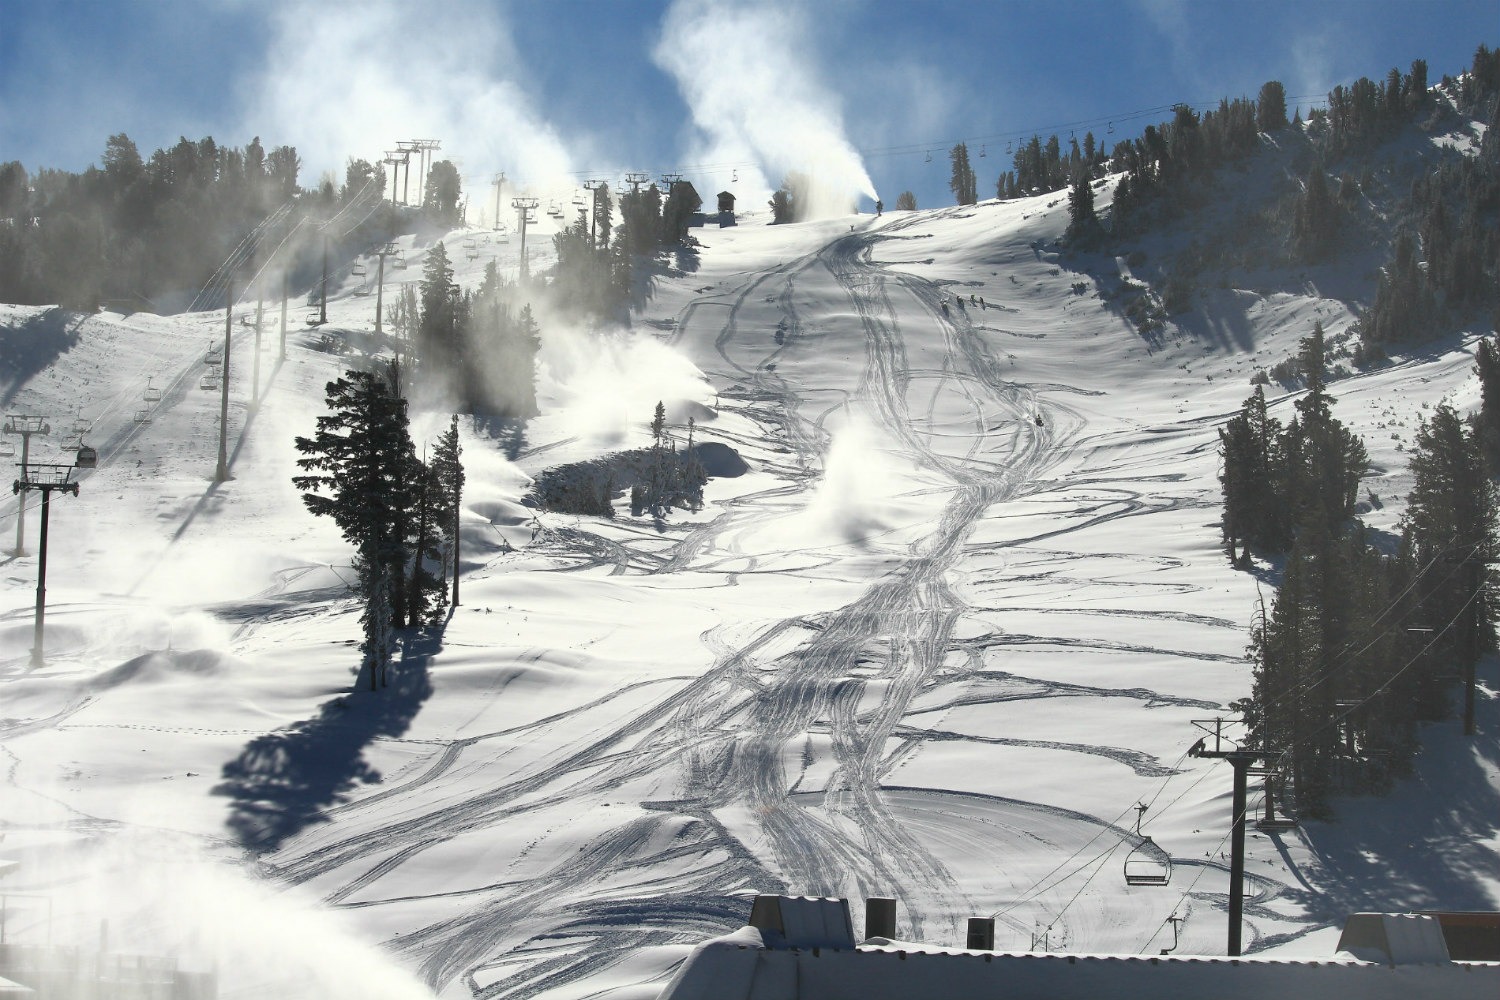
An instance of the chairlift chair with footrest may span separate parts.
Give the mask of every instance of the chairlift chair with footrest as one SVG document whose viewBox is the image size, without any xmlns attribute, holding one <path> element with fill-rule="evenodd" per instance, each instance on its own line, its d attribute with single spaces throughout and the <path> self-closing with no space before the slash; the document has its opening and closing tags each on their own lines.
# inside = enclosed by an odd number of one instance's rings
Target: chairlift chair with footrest
<svg viewBox="0 0 1500 1000">
<path fill-rule="evenodd" d="M 1141 842 L 1126 858 L 1123 869 L 1126 885 L 1153 886 L 1164 886 L 1170 883 L 1171 869 L 1170 857 L 1156 845 L 1149 835 L 1144 835 Z"/>
</svg>

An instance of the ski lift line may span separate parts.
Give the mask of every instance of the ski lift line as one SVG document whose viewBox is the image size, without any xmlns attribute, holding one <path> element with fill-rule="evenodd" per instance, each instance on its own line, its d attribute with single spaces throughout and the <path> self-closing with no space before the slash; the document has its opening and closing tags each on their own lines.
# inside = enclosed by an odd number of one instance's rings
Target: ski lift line
<svg viewBox="0 0 1500 1000">
<path fill-rule="evenodd" d="M 292 211 L 293 203 L 289 201 L 284 203 L 253 228 L 212 275 L 189 306 L 188 312 L 199 311 L 201 300 L 212 291 L 222 287 L 228 276 L 229 271 L 241 261 L 247 246 L 259 240 L 260 234 L 272 225 L 277 224 Z"/>
<path fill-rule="evenodd" d="M 1200 865 L 1198 872 L 1185 890 L 1181 894 L 1172 908 L 1174 913 L 1181 909 L 1201 878 L 1210 870 L 1211 865 Z M 1249 812 L 1248 805 L 1245 810 L 1233 817 L 1225 834 L 1210 854 L 1214 855 L 1221 854 L 1225 845 L 1229 840 L 1236 825 L 1248 817 Z M 1142 948 L 1141 955 L 1151 948 L 1161 931 L 1159 926 Z"/>
<path fill-rule="evenodd" d="M 994 912 L 992 917 L 999 917 L 1034 899 L 1041 893 L 1062 883 L 1087 866 L 1088 862 L 1049 885 L 1042 885 L 1102 836 L 1105 831 L 1114 829 L 1132 809 L 1138 808 L 1139 800 L 1126 807 L 1109 823 L 1101 826 L 1091 838 L 1026 890 L 1010 905 Z M 1145 803 L 1148 811 L 1165 791 L 1167 786 L 1179 771 L 1180 766 L 1188 759 L 1189 753 L 1185 750 L 1175 763 L 1154 795 Z M 1205 768 L 1198 778 L 1183 795 L 1209 774 L 1209 769 Z M 1166 811 L 1183 796 L 1180 795 L 1161 812 Z"/>
<path fill-rule="evenodd" d="M 940 147 L 948 148 L 961 142 L 967 144 L 1026 140 L 1034 135 L 1059 134 L 1064 130 L 1075 132 L 1079 129 L 1087 129 L 1168 114 L 1179 105 L 1186 105 L 1198 112 L 1216 111 L 1224 97 L 1195 102 L 1184 101 L 1057 124 L 1039 125 L 980 135 L 918 142 L 880 147 L 855 148 L 855 152 L 864 158 L 924 154 Z M 678 165 L 670 170 L 657 170 L 650 173 L 718 173 L 760 168 L 763 164 L 757 160 L 737 160 Z M 594 177 L 614 173 L 613 169 L 592 168 L 562 172 L 561 176 L 576 177 Z M 1326 101 L 1327 93 L 1285 96 L 1285 101 L 1300 103 Z"/>
<path fill-rule="evenodd" d="M 1446 631 L 1459 621 L 1469 608 L 1480 596 L 1480 590 L 1476 590 L 1460 608 L 1453 618 L 1441 629 L 1435 631 L 1428 643 L 1377 688 L 1339 714 L 1333 717 L 1320 726 L 1304 735 L 1303 739 L 1312 737 L 1338 725 L 1376 697 L 1381 695 L 1412 666 L 1421 659 Z M 1293 748 L 1289 747 L 1275 755 L 1273 766 L 1280 764 Z"/>
<path fill-rule="evenodd" d="M 1055 880 L 1045 885 L 1039 883 L 1022 898 L 1018 899 L 1010 905 L 994 912 L 991 916 L 997 919 L 1028 903 L 1033 902 L 1043 893 L 1055 889 L 1064 884 L 1081 872 L 1096 864 L 1101 864 L 1124 842 L 1118 840 Z M 1081 852 L 1075 852 L 1074 857 Z"/>
<path fill-rule="evenodd" d="M 1099 862 L 1098 867 L 1084 882 L 1062 908 L 1052 915 L 1050 920 L 1046 927 L 1046 931 L 1050 932 L 1057 922 L 1061 920 L 1068 910 L 1077 900 L 1099 874 L 1105 869 L 1105 865 L 1110 855 L 1119 848 L 1121 842 L 1117 842 L 1095 859 Z"/>
<path fill-rule="evenodd" d="M 1347 647 L 1338 654 L 1327 672 L 1315 680 L 1301 682 L 1281 693 L 1267 707 L 1279 706 L 1287 699 L 1309 693 L 1353 664 L 1357 658 L 1378 642 L 1396 633 L 1395 628 L 1385 628 L 1358 649 Z M 1436 552 L 1426 565 L 1419 569 L 1405 589 L 1394 597 L 1371 622 L 1372 626 L 1379 623 L 1388 613 L 1397 608 L 1407 595 L 1421 582 L 1428 571 L 1449 549 L 1445 547 Z M 1428 648 L 1458 620 L 1456 618 L 1434 633 L 1434 637 L 1423 650 Z M 1463 563 L 1457 562 L 1437 584 L 1447 583 L 1459 570 Z M 1477 543 L 1465 557 L 1473 556 L 1480 548 Z"/>
</svg>

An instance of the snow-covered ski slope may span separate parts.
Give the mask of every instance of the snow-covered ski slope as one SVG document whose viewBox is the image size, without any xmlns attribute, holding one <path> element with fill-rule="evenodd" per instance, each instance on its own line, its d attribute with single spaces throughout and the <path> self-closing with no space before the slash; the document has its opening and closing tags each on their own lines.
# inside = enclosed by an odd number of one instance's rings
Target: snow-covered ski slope
<svg viewBox="0 0 1500 1000">
<path fill-rule="evenodd" d="M 1223 953 L 1231 770 L 1185 751 L 1250 686 L 1244 648 L 1265 575 L 1230 571 L 1218 542 L 1217 426 L 1250 394 L 1249 375 L 1284 358 L 1317 319 L 1334 335 L 1351 323 L 1353 302 L 1245 287 L 1207 290 L 1192 315 L 1212 335 L 1142 338 L 1113 305 L 1124 262 L 1057 252 L 1067 203 L 1060 195 L 956 209 L 696 231 L 703 248 L 655 281 L 631 335 L 547 332 L 541 416 L 518 437 L 466 424 L 463 601 L 443 630 L 409 640 L 388 692 L 350 692 L 359 610 L 347 591 L 349 551 L 293 490 L 294 436 L 312 432 L 326 382 L 349 363 L 321 341 L 367 344 L 374 305 L 348 282 L 330 304 L 330 327 L 309 332 L 294 309 L 286 362 L 275 361 L 275 314 L 268 313 L 260 406 L 251 405 L 252 330 L 236 322 L 229 447 L 234 479 L 215 486 L 218 394 L 197 388 L 205 346 L 223 333 L 224 313 L 60 319 L 41 310 L 4 307 L 6 411 L 92 418 L 101 465 L 53 505 L 46 666 L 29 668 L 36 556 L 4 562 L 0 691 L 0 855 L 23 862 L 0 889 L 50 896 L 53 938 L 95 946 L 107 918 L 111 946 L 215 963 L 226 996 L 652 998 L 692 942 L 743 924 L 753 892 L 900 897 L 902 938 L 959 945 L 968 916 L 997 915 L 997 947 L 1154 954 L 1173 940 L 1168 916 L 1183 916 L 1179 953 Z M 1479 742 L 1465 743 L 1451 723 L 1428 728 L 1417 775 L 1389 798 L 1341 803 L 1339 822 L 1249 838 L 1246 941 L 1250 949 L 1328 955 L 1348 911 L 1500 908 L 1495 666 L 1484 664 Z M 528 473 L 644 440 L 658 398 L 676 424 L 738 449 L 751 471 L 712 482 L 701 513 L 613 521 L 530 512 L 518 504 Z M 1369 524 L 1394 528 L 1413 429 L 1436 401 L 1478 402 L 1467 345 L 1454 339 L 1381 370 L 1336 381 L 1337 414 L 1364 436 L 1375 466 Z M 1149 805 L 1142 830 L 1172 858 L 1170 886 L 1124 885 L 1138 801 Z M 446 238 L 460 281 L 475 283 L 490 256 L 513 267 L 515 247 L 486 232 Z M 44 903 L 14 899 L 8 926 L 15 940 L 46 935 Z M 165 391 L 148 424 L 133 420 L 148 376 Z M 448 415 L 425 411 L 414 426 L 433 438 Z M 1288 415 L 1291 396 L 1273 384 L 1276 414 Z M 406 239 L 411 261 L 432 241 Z"/>
</svg>

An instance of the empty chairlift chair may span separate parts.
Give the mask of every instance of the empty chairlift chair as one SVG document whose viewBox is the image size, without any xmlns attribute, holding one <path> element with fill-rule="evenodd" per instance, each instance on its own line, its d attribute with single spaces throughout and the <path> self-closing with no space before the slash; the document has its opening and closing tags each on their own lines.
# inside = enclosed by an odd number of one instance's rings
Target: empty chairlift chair
<svg viewBox="0 0 1500 1000">
<path fill-rule="evenodd" d="M 1144 835 L 1139 845 L 1127 856 L 1123 868 L 1126 885 L 1151 886 L 1164 886 L 1169 884 L 1171 875 L 1171 857 L 1157 845 L 1149 835 Z"/>
<path fill-rule="evenodd" d="M 148 377 L 148 384 L 143 393 L 143 399 L 146 403 L 151 404 L 161 401 L 161 389 L 152 385 L 153 378 Z"/>
<path fill-rule="evenodd" d="M 1152 840 L 1151 836 L 1140 833 L 1141 820 L 1148 807 L 1144 802 L 1136 805 L 1137 815 L 1135 832 L 1142 840 L 1127 856 L 1122 867 L 1126 885 L 1153 886 L 1164 886 L 1169 883 L 1171 874 L 1171 860 L 1169 855 Z"/>
<path fill-rule="evenodd" d="M 367 270 L 364 264 L 360 262 L 355 262 L 351 268 L 351 275 L 357 277 L 365 277 L 367 274 Z"/>
<path fill-rule="evenodd" d="M 223 353 L 222 348 L 211 342 L 204 356 L 204 364 L 211 366 L 218 366 L 222 364 Z"/>
<path fill-rule="evenodd" d="M 216 366 L 208 370 L 199 380 L 199 385 L 200 389 L 208 391 L 216 390 L 220 388 L 219 377 L 219 370 Z"/>
</svg>

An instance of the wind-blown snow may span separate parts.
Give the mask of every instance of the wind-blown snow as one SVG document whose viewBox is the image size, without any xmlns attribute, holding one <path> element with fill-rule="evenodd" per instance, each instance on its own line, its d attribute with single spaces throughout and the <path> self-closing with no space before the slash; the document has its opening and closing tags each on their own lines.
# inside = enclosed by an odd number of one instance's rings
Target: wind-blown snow
<svg viewBox="0 0 1500 1000">
<path fill-rule="evenodd" d="M 663 21 L 662 36 L 654 52 L 655 61 L 675 77 L 702 141 L 692 161 L 717 168 L 713 175 L 715 184 L 730 184 L 735 165 L 742 165 L 736 190 L 746 202 L 764 199 L 790 170 L 808 177 L 806 218 L 820 219 L 848 213 L 861 195 L 873 202 L 878 197 L 861 157 L 845 135 L 837 99 L 816 77 L 806 53 L 817 28 L 814 9 L 785 2 L 708 3 L 703 0 L 675 0 Z"/>
</svg>

